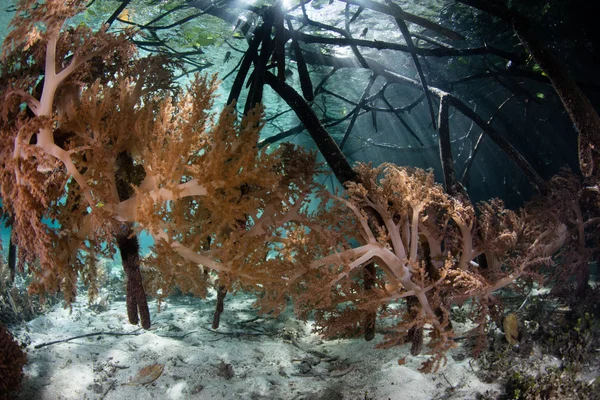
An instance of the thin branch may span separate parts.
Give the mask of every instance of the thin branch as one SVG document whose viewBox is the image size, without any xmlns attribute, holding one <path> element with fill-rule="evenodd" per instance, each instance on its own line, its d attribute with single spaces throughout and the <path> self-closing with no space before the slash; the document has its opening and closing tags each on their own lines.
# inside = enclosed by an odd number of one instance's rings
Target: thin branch
<svg viewBox="0 0 600 400">
<path fill-rule="evenodd" d="M 400 16 L 404 12 L 398 5 L 387 0 L 388 5 L 395 14 L 395 20 L 405 40 L 408 49 L 411 54 L 416 69 L 427 100 L 428 105 L 433 128 L 435 131 L 436 127 L 435 116 L 433 108 L 433 104 L 428 89 L 426 80 L 420 63 L 416 53 L 416 48 L 412 40 L 410 32 L 404 20 Z"/>
<path fill-rule="evenodd" d="M 446 191 L 452 196 L 462 195 L 464 198 L 468 198 L 467 194 L 464 188 L 457 179 L 455 173 L 453 156 L 451 149 L 449 122 L 449 103 L 446 95 L 440 98 L 439 119 L 439 135 L 440 158 L 443 172 Z"/>
<path fill-rule="evenodd" d="M 310 102 L 314 101 L 314 93 L 312 84 L 308 70 L 306 62 L 302 54 L 302 51 L 298 42 L 296 39 L 292 39 L 292 48 L 296 57 L 296 62 L 297 62 L 299 78 L 303 95 L 306 100 Z M 289 31 L 293 31 L 293 27 L 291 22 L 288 18 L 287 22 Z"/>
<path fill-rule="evenodd" d="M 257 51 L 260 44 L 265 33 L 263 29 L 259 28 L 255 30 L 253 39 L 250 43 L 234 81 L 226 104 L 231 105 L 234 101 L 237 102 L 241 92 L 245 80 L 249 70 L 257 55 Z"/>
<path fill-rule="evenodd" d="M 564 107 L 579 133 L 579 162 L 581 170 L 584 176 L 590 176 L 600 171 L 600 117 L 588 98 L 571 78 L 561 65 L 541 43 L 529 25 L 529 21 L 524 17 L 511 10 L 501 3 L 477 0 L 456 0 L 496 16 L 511 24 L 513 29 L 521 43 L 549 78 Z"/>
<path fill-rule="evenodd" d="M 393 10 L 389 7 L 383 4 L 370 0 L 341 0 L 349 4 L 353 4 L 389 15 L 395 18 L 398 17 L 404 20 L 434 31 L 452 40 L 465 40 L 465 37 L 459 33 L 419 16 L 414 15 L 403 11 Z"/>
<path fill-rule="evenodd" d="M 296 31 L 289 34 L 301 42 L 311 44 L 327 44 L 341 46 L 355 46 L 383 50 L 387 49 L 405 52 L 410 52 L 407 45 L 376 40 L 374 41 L 363 39 L 316 36 Z M 492 54 L 508 60 L 519 60 L 523 57 L 519 54 L 507 52 L 491 46 L 481 46 L 483 47 L 465 48 L 444 47 L 436 48 L 425 48 L 415 47 L 415 54 L 422 56 L 435 57 L 470 56 L 477 55 Z"/>
<path fill-rule="evenodd" d="M 291 87 L 284 82 L 280 82 L 272 73 L 267 72 L 265 76 L 265 83 L 269 85 L 294 111 L 300 120 L 305 126 L 328 164 L 338 179 L 342 184 L 348 181 L 357 181 L 357 176 L 344 156 L 341 150 L 327 131 L 320 122 L 318 117 L 305 100 Z"/>
<path fill-rule="evenodd" d="M 317 86 L 315 89 L 314 94 L 315 92 L 315 96 L 319 94 L 323 89 L 324 86 L 329 79 L 337 72 L 337 68 L 334 67 L 334 68 L 325 75 L 321 81 Z"/>
<path fill-rule="evenodd" d="M 377 78 L 377 74 L 373 74 L 370 78 L 361 96 L 358 107 L 360 107 L 364 100 L 368 95 L 372 86 Z M 342 140 L 340 143 L 340 149 L 344 149 L 343 148 L 349 136 L 358 116 L 358 113 L 355 113 L 353 116 L 349 125 L 347 128 Z"/>
<path fill-rule="evenodd" d="M 58 340 L 42 343 L 34 346 L 34 349 L 38 349 L 41 348 L 60 343 L 65 343 L 75 339 L 102 335 L 111 336 L 136 336 L 142 334 L 146 332 L 139 332 L 140 328 L 136 330 L 131 332 L 118 332 L 102 331 L 91 333 L 79 335 L 65 339 Z"/>
<path fill-rule="evenodd" d="M 485 120 L 459 99 L 451 94 L 437 88 L 429 86 L 429 91 L 439 98 L 443 96 L 448 96 L 450 104 L 468 118 L 474 121 L 507 155 L 522 171 L 529 180 L 536 188 L 542 192 L 546 192 L 547 186 L 545 181 L 529 163 L 516 149 L 508 140 L 501 135 L 492 127 L 487 124 Z M 378 62 L 372 59 L 367 59 L 370 69 L 375 73 L 380 75 L 389 81 L 406 84 L 418 88 L 422 87 L 419 82 L 399 74 L 388 69 Z M 356 65 L 346 59 L 323 56 L 316 57 L 311 54 L 305 54 L 306 59 L 312 61 L 337 67 L 356 68 Z"/>
<path fill-rule="evenodd" d="M 110 26 L 117 18 L 120 14 L 124 11 L 131 1 L 132 0 L 123 0 L 120 5 L 113 13 L 108 19 L 105 23 Z"/>
<path fill-rule="evenodd" d="M 396 111 L 387 99 L 387 98 L 383 97 L 383 99 L 387 106 L 392 110 L 393 110 L 394 114 L 396 117 L 400 122 L 407 130 L 411 136 L 417 140 L 421 145 L 421 146 L 425 146 L 421 140 L 416 133 L 408 124 L 402 117 L 400 114 L 400 111 Z"/>
<path fill-rule="evenodd" d="M 468 159 L 463 167 L 463 171 L 461 175 L 460 181 L 464 184 L 466 184 L 466 179 L 469 173 L 475 157 L 479 149 L 482 142 L 484 136 L 484 132 L 482 131 L 479 136 Z M 500 111 L 508 101 L 515 97 L 514 93 L 513 95 L 506 99 L 496 110 L 493 116 L 488 120 L 487 124 L 490 125 L 493 121 Z"/>
</svg>

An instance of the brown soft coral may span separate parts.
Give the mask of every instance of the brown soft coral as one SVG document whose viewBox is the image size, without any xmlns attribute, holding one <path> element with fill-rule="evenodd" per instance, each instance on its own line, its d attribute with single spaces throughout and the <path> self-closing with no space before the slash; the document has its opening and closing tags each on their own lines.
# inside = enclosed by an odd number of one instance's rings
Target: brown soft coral
<svg viewBox="0 0 600 400">
<path fill-rule="evenodd" d="M 9 394 L 19 388 L 23 374 L 23 367 L 26 362 L 26 355 L 7 329 L 0 323 L 0 399 L 8 399 Z"/>
</svg>

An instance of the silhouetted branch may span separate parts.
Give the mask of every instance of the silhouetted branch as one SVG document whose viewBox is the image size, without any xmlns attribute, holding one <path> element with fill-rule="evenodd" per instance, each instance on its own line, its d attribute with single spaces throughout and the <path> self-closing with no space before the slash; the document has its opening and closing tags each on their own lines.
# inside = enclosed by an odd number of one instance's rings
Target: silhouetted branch
<svg viewBox="0 0 600 400">
<path fill-rule="evenodd" d="M 35 345 L 33 349 L 38 349 L 52 345 L 61 343 L 65 343 L 75 339 L 104 335 L 105 336 L 135 336 L 143 334 L 145 332 L 139 332 L 136 330 L 132 332 L 116 332 L 102 331 L 79 335 L 64 339 L 56 340 Z"/>
<path fill-rule="evenodd" d="M 281 82 L 272 74 L 268 71 L 265 76 L 265 82 L 292 108 L 311 136 L 323 156 L 335 175 L 342 184 L 348 181 L 356 181 L 356 175 L 340 149 L 320 121 L 318 117 L 302 97 L 291 87 L 284 82 Z"/>
<path fill-rule="evenodd" d="M 451 147 L 449 123 L 449 108 L 450 104 L 447 96 L 440 96 L 439 119 L 439 130 L 438 135 L 439 139 L 440 157 L 444 178 L 444 182 L 447 193 L 454 197 L 458 196 L 462 196 L 466 199 L 468 196 L 464 188 L 456 178 L 454 163 Z"/>
<path fill-rule="evenodd" d="M 421 40 L 439 47 L 450 49 L 454 48 L 450 45 L 446 43 L 441 41 L 422 34 L 412 32 L 410 35 L 416 39 Z"/>
<path fill-rule="evenodd" d="M 234 68 L 221 79 L 223 81 L 224 81 L 230 76 L 238 70 L 242 64 L 244 58 L 242 56 Z"/>
<path fill-rule="evenodd" d="M 408 124 L 401 116 L 399 111 L 396 111 L 386 98 L 384 97 L 383 99 L 384 101 L 393 112 L 394 110 L 394 114 L 396 117 L 409 133 L 412 137 L 416 139 L 421 145 L 421 146 L 425 146 L 421 140 Z"/>
<path fill-rule="evenodd" d="M 246 104 L 244 110 L 244 115 L 257 106 L 262 100 L 264 81 L 264 77 L 267 72 L 267 65 L 274 49 L 270 35 L 273 24 L 273 17 L 265 18 L 262 28 L 263 34 L 260 55 L 254 57 L 253 62 L 254 66 L 253 79 L 248 95 L 246 99 Z"/>
<path fill-rule="evenodd" d="M 295 36 L 297 40 L 304 43 L 317 44 L 327 44 L 341 46 L 355 46 L 382 50 L 386 49 L 407 52 L 411 52 L 406 45 L 382 41 L 374 41 L 362 39 L 348 38 L 339 38 L 319 36 L 312 35 L 297 31 L 289 34 Z M 466 56 L 492 54 L 508 60 L 519 60 L 523 58 L 520 54 L 507 52 L 492 46 L 482 46 L 484 47 L 466 48 L 456 48 L 452 47 L 436 48 L 425 48 L 415 47 L 415 54 L 420 56 L 437 57 Z"/>
<path fill-rule="evenodd" d="M 325 84 L 335 73 L 337 70 L 335 67 L 325 75 L 321 81 L 316 87 L 314 92 L 315 96 L 319 94 L 322 91 Z"/>
<path fill-rule="evenodd" d="M 516 150 L 512 144 L 497 132 L 494 128 L 490 126 L 476 113 L 462 101 L 449 93 L 434 87 L 429 87 L 429 91 L 440 99 L 443 96 L 448 96 L 448 100 L 453 107 L 472 120 L 493 140 L 522 171 L 532 184 L 541 192 L 545 192 L 547 186 L 545 182 L 541 177 L 523 156 Z M 418 88 L 422 88 L 421 83 L 389 70 L 375 60 L 370 59 L 366 59 L 370 69 L 375 73 L 385 78 L 390 82 L 394 82 L 406 84 Z M 310 62 L 324 63 L 339 68 L 356 68 L 355 64 L 346 59 L 329 56 L 315 57 L 315 54 L 305 53 L 305 58 Z"/>
<path fill-rule="evenodd" d="M 443 35 L 452 40 L 465 40 L 464 36 L 452 30 L 419 16 L 414 15 L 403 11 L 393 10 L 389 7 L 383 4 L 370 0 L 341 0 L 351 4 L 356 5 L 376 11 L 389 15 L 395 18 L 398 17 L 402 19 L 431 30 Z"/>
<path fill-rule="evenodd" d="M 8 264 L 8 266 L 10 273 L 10 282 L 13 283 L 15 279 L 16 273 L 17 248 L 13 240 L 12 236 L 12 232 L 11 232 L 9 240 Z"/>
<path fill-rule="evenodd" d="M 254 31 L 254 36 L 250 43 L 234 81 L 226 104 L 231 105 L 235 101 L 237 102 L 250 67 L 257 56 L 257 51 L 263 37 L 264 33 L 263 29 L 259 28 Z"/>
<path fill-rule="evenodd" d="M 540 42 L 530 27 L 526 18 L 507 8 L 504 4 L 493 2 L 486 2 L 478 0 L 456 0 L 494 15 L 510 23 L 522 44 L 549 78 L 555 90 L 579 133 L 579 160 L 581 171 L 586 177 L 600 172 L 600 117 L 587 97 L 565 71 L 560 64 Z"/>
<path fill-rule="evenodd" d="M 117 18 L 120 14 L 124 11 L 131 1 L 132 0 L 123 0 L 119 6 L 108 19 L 107 18 L 106 24 L 110 26 Z"/>
<path fill-rule="evenodd" d="M 369 68 L 364 58 L 358 49 L 356 45 L 351 42 L 350 46 L 355 56 L 363 68 Z M 349 19 L 349 4 L 347 4 L 345 10 L 345 27 L 344 36 L 348 39 L 353 40 L 350 32 Z"/>
<path fill-rule="evenodd" d="M 371 88 L 376 79 L 377 75 L 373 74 L 370 78 L 362 94 L 357 107 L 360 107 L 363 102 L 368 95 Z M 340 143 L 340 149 L 344 149 L 343 148 L 349 136 L 358 116 L 357 111 L 353 116 L 348 127 L 347 128 L 342 140 Z"/>
<path fill-rule="evenodd" d="M 306 100 L 310 102 L 314 100 L 314 96 L 312 84 L 308 70 L 306 62 L 303 57 L 301 48 L 297 40 L 293 38 L 291 43 L 295 56 L 298 68 L 299 78 L 303 95 Z M 288 20 L 288 29 L 293 32 L 293 28 L 290 20 Z"/>
<path fill-rule="evenodd" d="M 394 18 L 402 34 L 413 59 L 413 61 L 423 88 L 428 105 L 430 113 L 433 129 L 436 129 L 435 116 L 432 101 L 427 87 L 427 83 L 420 63 L 416 53 L 416 48 L 413 43 L 410 32 L 404 20 L 400 16 L 404 11 L 396 4 L 387 0 L 388 5 L 395 14 Z"/>
<path fill-rule="evenodd" d="M 467 178 L 469 173 L 475 157 L 477 154 L 481 144 L 484 136 L 484 132 L 482 131 L 479 136 L 468 158 L 463 167 L 461 176 L 460 180 L 465 186 L 469 180 Z M 513 98 L 515 97 L 514 93 L 513 95 L 506 99 L 496 110 L 493 116 L 488 120 L 487 124 L 490 125 L 503 107 Z"/>
</svg>

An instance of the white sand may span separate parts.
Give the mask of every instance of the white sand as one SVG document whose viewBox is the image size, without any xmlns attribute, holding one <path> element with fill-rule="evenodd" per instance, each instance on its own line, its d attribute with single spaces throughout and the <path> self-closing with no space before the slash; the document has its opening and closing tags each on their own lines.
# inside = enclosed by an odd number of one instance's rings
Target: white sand
<svg viewBox="0 0 600 400">
<path fill-rule="evenodd" d="M 310 326 L 287 315 L 278 319 L 249 321 L 256 317 L 251 307 L 252 299 L 245 295 L 227 296 L 218 334 L 209 330 L 216 298 L 213 292 L 207 300 L 179 297 L 167 301 L 159 314 L 156 303 L 151 303 L 152 329 L 135 336 L 95 336 L 35 349 L 34 345 L 98 331 L 135 332 L 137 327 L 128 324 L 124 299 L 110 303 L 107 311 L 96 313 L 90 310 L 83 295 L 70 312 L 59 307 L 13 331 L 19 339 L 29 338 L 28 357 L 20 399 L 268 399 L 474 399 L 477 393 L 499 388 L 479 382 L 471 366 L 476 367 L 469 356 L 457 363 L 450 355 L 448 365 L 436 374 L 422 374 L 416 370 L 425 358 L 409 356 L 409 345 L 386 350 L 373 349 L 380 336 L 370 343 L 360 339 L 324 341 L 310 331 Z M 162 375 L 148 385 L 124 386 L 140 369 L 156 363 L 165 364 Z M 398 365 L 398 359 L 406 356 L 406 365 Z M 459 347 L 450 354 L 467 353 Z"/>
</svg>

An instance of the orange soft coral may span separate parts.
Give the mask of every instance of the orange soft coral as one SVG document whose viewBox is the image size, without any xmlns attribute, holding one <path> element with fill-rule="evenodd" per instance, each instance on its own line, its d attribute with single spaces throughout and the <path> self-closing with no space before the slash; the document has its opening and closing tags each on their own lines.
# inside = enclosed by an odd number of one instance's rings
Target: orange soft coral
<svg viewBox="0 0 600 400">
<path fill-rule="evenodd" d="M 233 108 L 226 108 L 214 123 L 210 112 L 217 78 L 195 76 L 187 90 L 174 97 L 169 96 L 170 75 L 156 72 L 164 65 L 133 59 L 133 45 L 127 41 L 128 34 L 114 35 L 101 28 L 97 33 L 83 27 L 62 29 L 64 22 L 77 11 L 81 2 L 50 1 L 38 6 L 30 0 L 19 3 L 5 49 L 5 57 L 16 57 L 16 53 L 29 52 L 31 56 L 2 70 L 8 84 L 0 93 L 3 100 L 1 132 L 2 147 L 1 194 L 7 211 L 14 220 L 14 235 L 22 256 L 20 261 L 36 275 L 30 289 L 39 293 L 62 291 L 68 303 L 74 299 L 77 276 L 85 272 L 87 282 L 93 282 L 95 273 L 93 260 L 99 255 L 114 256 L 116 242 L 123 245 L 130 233 L 123 234 L 123 226 L 146 231 L 156 240 L 154 267 L 163 276 L 154 281 L 165 296 L 176 285 L 198 294 L 205 292 L 208 282 L 202 270 L 214 270 L 225 285 L 259 289 L 264 282 L 281 279 L 280 269 L 254 268 L 253 263 L 271 265 L 268 255 L 284 242 L 281 226 L 303 216 L 301 210 L 311 190 L 316 157 L 285 146 L 273 152 L 261 151 L 256 146 L 263 123 L 261 110 L 252 111 L 239 122 Z M 147 322 L 141 276 L 128 268 L 128 299 L 131 321 L 137 322 L 136 308 L 145 327 Z M 24 31 L 40 25 L 45 29 L 24 42 Z M 119 159 L 124 153 L 132 163 L 126 168 Z M 34 87 L 43 74 L 43 87 Z M 49 226 L 43 219 L 57 221 Z"/>
</svg>

